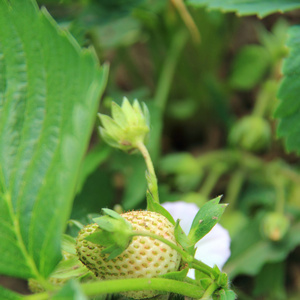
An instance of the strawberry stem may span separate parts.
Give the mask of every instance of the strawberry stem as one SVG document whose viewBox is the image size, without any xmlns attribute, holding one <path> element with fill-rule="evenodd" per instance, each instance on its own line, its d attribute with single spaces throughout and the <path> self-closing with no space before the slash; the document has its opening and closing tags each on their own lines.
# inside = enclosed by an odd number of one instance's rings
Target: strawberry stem
<svg viewBox="0 0 300 300">
<path fill-rule="evenodd" d="M 133 279 L 106 280 L 105 282 L 98 282 L 86 283 L 81 285 L 83 292 L 88 296 L 94 296 L 103 294 L 124 292 L 129 291 L 133 291 L 146 290 L 150 291 L 152 290 L 166 292 L 170 292 L 183 295 L 189 297 L 198 299 L 202 297 L 203 291 L 196 285 L 175 280 L 170 279 L 158 278 L 135 278 Z"/>
<path fill-rule="evenodd" d="M 151 194 L 155 203 L 160 203 L 159 198 L 158 192 L 158 188 L 157 179 L 152 161 L 148 150 L 144 144 L 143 142 L 137 142 L 136 146 L 143 156 L 147 167 L 148 172 L 148 176 L 145 177 L 147 177 L 148 189 Z"/>
<path fill-rule="evenodd" d="M 201 299 L 211 299 L 211 297 L 214 293 L 219 287 L 219 285 L 218 284 L 214 282 L 215 283 L 213 283 L 207 288 L 205 292 L 202 296 Z"/>
<path fill-rule="evenodd" d="M 199 286 L 195 284 L 179 281 L 171 279 L 159 278 L 132 278 L 128 279 L 108 280 L 102 281 L 98 281 L 80 284 L 82 290 L 86 296 L 93 297 L 99 295 L 132 291 L 152 291 L 152 290 L 164 292 L 169 292 L 186 296 L 191 298 L 202 299 L 206 299 L 214 293 L 219 287 L 217 283 L 212 283 L 203 294 L 203 290 Z M 53 291 L 51 292 L 44 292 L 26 296 L 23 297 L 24 300 L 47 300 L 53 295 Z"/>
</svg>

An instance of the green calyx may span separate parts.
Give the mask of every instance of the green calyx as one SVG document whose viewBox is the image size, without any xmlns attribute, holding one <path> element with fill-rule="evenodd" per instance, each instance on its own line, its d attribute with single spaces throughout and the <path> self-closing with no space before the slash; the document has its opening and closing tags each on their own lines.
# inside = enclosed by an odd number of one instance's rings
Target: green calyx
<svg viewBox="0 0 300 300">
<path fill-rule="evenodd" d="M 150 130 L 149 119 L 149 114 L 147 106 L 143 103 L 142 107 L 136 99 L 131 106 L 130 102 L 124 97 L 121 107 L 114 102 L 112 102 L 112 118 L 103 114 L 99 114 L 100 121 L 102 122 L 102 126 L 103 127 L 99 126 L 100 134 L 105 141 L 107 143 L 111 146 L 122 150 L 126 152 L 130 152 L 136 149 L 139 143 L 144 143 L 148 134 Z"/>
<path fill-rule="evenodd" d="M 132 225 L 127 221 L 120 215 L 114 211 L 109 209 L 102 209 L 106 215 L 92 219 L 100 228 L 85 238 L 87 240 L 95 244 L 98 244 L 106 248 L 101 252 L 104 254 L 110 254 L 108 259 L 112 259 L 120 254 L 127 248 L 131 241 L 133 234 Z"/>
</svg>

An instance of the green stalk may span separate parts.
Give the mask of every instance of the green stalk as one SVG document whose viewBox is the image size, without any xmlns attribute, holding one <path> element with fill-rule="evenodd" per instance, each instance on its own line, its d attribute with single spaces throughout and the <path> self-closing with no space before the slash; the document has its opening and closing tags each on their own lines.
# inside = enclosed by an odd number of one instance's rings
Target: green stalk
<svg viewBox="0 0 300 300">
<path fill-rule="evenodd" d="M 275 176 L 273 182 L 276 192 L 276 196 L 275 211 L 279 213 L 284 214 L 285 200 L 285 192 L 283 178 L 277 177 L 275 179 Z"/>
<path fill-rule="evenodd" d="M 212 283 L 207 289 L 203 295 L 201 299 L 205 300 L 210 299 L 213 294 L 219 286 L 218 285 L 217 283 Z"/>
<path fill-rule="evenodd" d="M 175 280 L 160 278 L 135 278 L 133 279 L 111 280 L 107 280 L 102 282 L 98 282 L 86 283 L 81 285 L 83 292 L 88 296 L 94 296 L 104 294 L 113 293 L 117 293 L 129 291 L 135 291 L 144 290 L 153 291 L 170 292 L 183 295 L 188 297 L 195 298 L 201 298 L 203 293 L 199 287 L 199 286 Z"/>
<path fill-rule="evenodd" d="M 217 165 L 217 166 L 211 169 L 208 175 L 199 192 L 202 195 L 208 198 L 210 195 L 212 190 L 215 186 L 219 179 L 226 170 L 226 167 L 221 165 Z"/>
<path fill-rule="evenodd" d="M 182 30 L 176 34 L 175 34 L 165 61 L 164 65 L 163 65 L 155 95 L 154 96 L 154 102 L 160 110 L 162 114 L 163 113 L 167 102 L 168 96 L 178 60 L 185 44 L 186 44 L 188 37 L 188 33 L 186 30 Z"/>
<path fill-rule="evenodd" d="M 158 188 L 157 179 L 152 161 L 149 153 L 147 148 L 146 147 L 143 143 L 144 142 L 138 142 L 136 145 L 138 149 L 141 153 L 143 156 L 147 167 L 148 173 L 147 179 L 149 192 L 151 193 L 153 198 L 154 202 L 159 203 L 160 203 L 159 198 L 158 192 Z"/>
<path fill-rule="evenodd" d="M 227 214 L 235 208 L 236 202 L 240 193 L 241 189 L 245 179 L 245 174 L 244 170 L 240 169 L 238 169 L 238 170 L 234 172 L 230 179 L 229 183 L 226 190 L 226 201 L 230 204 L 226 210 L 226 212 Z"/>
<path fill-rule="evenodd" d="M 99 281 L 81 284 L 81 288 L 85 295 L 92 297 L 99 295 L 132 291 L 138 291 L 142 290 L 166 292 L 170 292 L 193 298 L 201 298 L 203 294 L 202 290 L 196 285 L 188 283 L 170 279 L 158 278 L 133 278 L 129 279 L 109 280 Z M 24 296 L 24 300 L 45 300 L 50 298 L 50 293 L 44 292 L 43 293 L 33 294 L 35 295 Z"/>
</svg>

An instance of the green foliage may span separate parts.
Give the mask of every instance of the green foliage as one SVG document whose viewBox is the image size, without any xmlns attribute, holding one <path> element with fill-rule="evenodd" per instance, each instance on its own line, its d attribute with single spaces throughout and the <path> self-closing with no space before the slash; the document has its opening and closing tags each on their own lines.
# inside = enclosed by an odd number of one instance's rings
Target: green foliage
<svg viewBox="0 0 300 300">
<path fill-rule="evenodd" d="M 283 262 L 267 264 L 262 268 L 255 281 L 255 288 L 254 293 L 257 297 L 262 296 L 269 295 L 273 299 L 280 300 L 287 299 L 285 288 L 285 278 L 286 280 L 285 271 L 285 267 Z"/>
<path fill-rule="evenodd" d="M 250 45 L 242 48 L 235 58 L 232 67 L 232 73 L 230 79 L 230 83 L 233 88 L 241 90 L 249 90 L 255 87 L 255 85 L 259 83 L 265 75 L 267 70 L 270 65 L 269 56 L 267 51 L 262 46 L 254 45 Z"/>
<path fill-rule="evenodd" d="M 100 94 L 104 87 L 107 71 L 97 66 L 96 57 L 89 51 L 82 51 L 70 35 L 60 30 L 45 9 L 40 13 L 34 1 L 1 1 L 0 6 L 0 71 L 1 75 L 0 96 L 0 224 L 1 239 L 0 252 L 5 254 L 0 261 L 0 273 L 24 278 L 44 276 L 48 276 L 60 259 L 60 238 L 69 215 L 81 161 L 88 144 Z"/>
<path fill-rule="evenodd" d="M 12 300 L 18 300 L 23 298 L 18 294 L 13 292 L 13 291 L 6 289 L 0 285 L 0 295 L 1 299 Z"/>
<path fill-rule="evenodd" d="M 252 0 L 248 1 L 240 0 L 188 0 L 189 4 L 197 6 L 206 6 L 210 9 L 217 9 L 221 10 L 225 12 L 235 12 L 240 16 L 257 14 L 260 17 L 264 17 L 272 13 L 279 12 L 289 11 L 295 9 L 300 8 L 300 3 L 296 0 L 288 0 L 290 1 L 282 0 L 261 0 L 263 1 Z"/>
<path fill-rule="evenodd" d="M 284 77 L 281 83 L 278 95 L 280 102 L 275 113 L 275 116 L 279 121 L 277 132 L 278 137 L 283 137 L 285 142 L 286 149 L 289 151 L 294 151 L 300 155 L 300 146 L 299 133 L 300 129 L 299 124 L 300 108 L 299 101 L 294 99 L 297 99 L 300 91 L 299 83 L 299 78 L 300 58 L 299 54 L 300 46 L 299 41 L 300 31 L 300 27 L 296 26 L 289 29 L 289 39 L 287 43 L 289 50 L 289 55 L 286 59 L 283 68 Z"/>
<path fill-rule="evenodd" d="M 298 233 L 300 229 L 300 223 L 296 224 L 291 227 L 286 237 L 278 242 L 274 242 L 263 237 L 261 233 L 261 225 L 264 215 L 259 214 L 255 219 L 249 221 L 249 222 L 232 241 L 232 251 L 231 256 L 226 265 L 224 271 L 232 278 L 240 274 L 257 275 L 265 263 L 277 262 L 282 261 L 286 258 L 290 251 L 294 249 L 300 242 L 300 237 Z"/>
<path fill-rule="evenodd" d="M 299 147 L 299 26 L 290 26 L 298 22 L 298 11 L 288 12 L 300 7 L 299 1 L 190 0 L 186 1 L 118 0 L 39 0 L 40 10 L 33 0 L 1 0 L 0 5 L 0 238 L 0 273 L 25 278 L 37 277 L 35 281 L 44 292 L 32 298 L 81 299 L 107 293 L 132 288 L 157 288 L 163 291 L 182 291 L 183 295 L 199 299 L 205 294 L 214 299 L 235 299 L 235 293 L 229 290 L 228 277 L 216 267 L 196 270 L 196 279 L 186 278 L 188 268 L 151 280 L 142 280 L 104 284 L 98 283 L 77 259 L 74 241 L 78 230 L 98 217 L 102 207 L 115 208 L 119 213 L 132 209 L 148 209 L 164 214 L 175 226 L 176 240 L 187 257 L 195 253 L 194 243 L 209 232 L 218 220 L 231 234 L 231 257 L 223 269 L 227 272 L 233 288 L 241 299 L 291 299 L 297 290 L 293 267 L 299 260 L 300 201 Z M 123 114 L 122 103 L 124 95 L 132 104 L 136 98 L 147 104 L 151 118 L 146 130 L 150 132 L 145 144 L 152 158 L 156 173 L 147 171 L 143 155 L 132 155 L 107 147 L 97 133 L 98 121 L 94 122 L 98 108 L 102 116 L 112 113 L 112 119 L 102 117 L 104 127 L 109 127 L 113 134 L 105 138 L 119 147 L 119 132 L 133 124 L 132 105 Z M 182 231 L 183 221 L 175 223 L 170 214 L 158 204 L 158 198 L 162 202 L 182 201 L 195 203 L 200 209 L 193 223 L 189 237 Z M 106 82 L 107 70 L 98 66 L 98 60 L 110 62 L 110 73 L 104 100 L 99 108 L 99 98 Z M 110 233 L 105 238 L 110 252 L 120 253 L 125 246 L 116 250 L 115 241 L 122 242 L 117 235 L 112 241 Z M 20 299 L 19 295 L 0 286 L 0 299 Z M 223 193 L 225 202 L 229 204 L 220 220 L 224 209 L 217 198 L 211 202 L 207 200 Z M 61 279 L 75 278 L 80 281 L 71 281 L 61 289 Z M 107 230 L 107 219 L 115 219 L 107 215 L 99 221 Z M 73 236 L 62 235 L 68 223 L 67 233 Z M 142 111 L 135 103 L 136 113 Z M 256 15 L 249 19 L 241 16 Z M 192 260 L 188 257 L 185 268 Z"/>
<path fill-rule="evenodd" d="M 226 207 L 226 204 L 219 204 L 220 200 L 221 200 L 221 196 L 218 197 L 206 203 L 202 206 L 197 214 L 194 219 L 189 233 L 188 236 L 192 243 L 196 243 L 212 229 L 214 225 L 218 222 Z"/>
</svg>

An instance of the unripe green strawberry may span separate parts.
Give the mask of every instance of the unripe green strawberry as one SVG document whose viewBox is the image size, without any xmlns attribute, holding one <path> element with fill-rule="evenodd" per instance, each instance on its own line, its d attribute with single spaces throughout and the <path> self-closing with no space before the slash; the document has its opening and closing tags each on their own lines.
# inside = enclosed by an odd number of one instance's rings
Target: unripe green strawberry
<svg viewBox="0 0 300 300">
<path fill-rule="evenodd" d="M 98 224 L 92 224 L 83 228 L 78 235 L 76 248 L 80 260 L 99 277 L 103 279 L 147 278 L 155 277 L 178 270 L 181 258 L 177 251 L 172 249 L 168 246 L 158 240 L 142 236 L 135 236 L 127 249 L 118 256 L 110 260 L 107 259 L 109 255 L 100 253 L 104 248 L 86 240 L 85 238 L 99 229 Z M 175 244 L 176 242 L 174 235 L 174 226 L 165 217 L 158 213 L 147 211 L 132 211 L 120 215 L 131 223 L 134 231 L 141 231 L 159 235 Z M 123 293 L 123 295 L 137 299 L 152 297 L 160 293 L 153 291 L 134 291 Z"/>
</svg>

